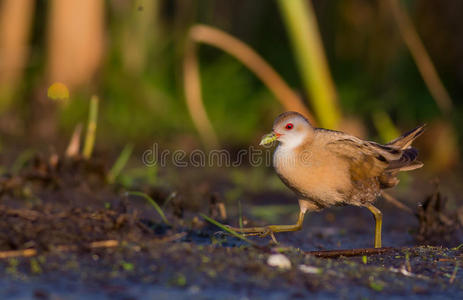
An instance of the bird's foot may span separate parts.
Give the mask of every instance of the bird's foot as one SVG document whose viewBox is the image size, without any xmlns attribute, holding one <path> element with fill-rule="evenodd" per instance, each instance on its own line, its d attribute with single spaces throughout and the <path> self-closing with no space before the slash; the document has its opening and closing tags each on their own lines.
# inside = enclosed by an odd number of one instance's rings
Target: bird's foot
<svg viewBox="0 0 463 300">
<path fill-rule="evenodd" d="M 270 236 L 272 240 L 275 244 L 279 244 L 275 236 L 274 232 L 275 232 L 271 227 L 271 226 L 258 227 L 250 228 L 237 228 L 229 226 L 227 227 L 237 232 L 246 236 L 257 236 L 263 238 L 269 236 Z"/>
<path fill-rule="evenodd" d="M 275 236 L 275 232 L 269 227 L 264 227 L 263 226 L 264 230 L 260 232 L 250 233 L 244 233 L 245 235 L 252 236 L 258 236 L 262 238 L 269 236 L 270 236 L 272 240 L 275 244 L 279 244 Z"/>
</svg>

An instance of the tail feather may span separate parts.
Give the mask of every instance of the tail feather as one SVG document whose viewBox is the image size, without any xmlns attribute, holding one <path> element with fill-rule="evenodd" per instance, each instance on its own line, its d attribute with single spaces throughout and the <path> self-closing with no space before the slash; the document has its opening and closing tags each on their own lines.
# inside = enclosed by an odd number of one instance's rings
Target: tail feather
<svg viewBox="0 0 463 300">
<path fill-rule="evenodd" d="M 399 171 L 409 171 L 417 169 L 422 167 L 423 163 L 420 161 L 414 161 L 407 165 L 406 165 L 393 169 L 389 169 L 379 176 L 379 182 L 382 189 L 389 188 L 396 186 L 399 182 L 399 180 L 397 177 Z"/>
<path fill-rule="evenodd" d="M 418 150 L 414 148 L 410 147 L 410 148 L 402 150 L 402 153 L 399 159 L 391 161 L 390 161 L 388 166 L 385 171 L 392 170 L 405 170 L 405 168 L 412 165 L 415 161 L 418 155 Z"/>
<path fill-rule="evenodd" d="M 408 171 L 420 168 L 424 165 L 422 162 L 416 160 L 419 151 L 411 146 L 412 142 L 419 136 L 423 133 L 426 125 L 422 125 L 406 133 L 387 144 L 385 146 L 395 149 L 399 152 L 400 157 L 397 159 L 393 159 L 388 161 L 389 164 L 382 175 L 378 178 L 382 189 L 392 187 L 398 184 L 399 180 L 397 177 L 398 171 Z"/>
<path fill-rule="evenodd" d="M 423 133 L 426 126 L 426 124 L 417 127 L 397 138 L 385 145 L 392 147 L 400 149 L 405 149 L 409 148 L 414 140 Z"/>
<path fill-rule="evenodd" d="M 424 165 L 421 161 L 414 161 L 408 165 L 401 167 L 396 170 L 401 171 L 409 171 L 414 170 L 420 168 Z"/>
</svg>

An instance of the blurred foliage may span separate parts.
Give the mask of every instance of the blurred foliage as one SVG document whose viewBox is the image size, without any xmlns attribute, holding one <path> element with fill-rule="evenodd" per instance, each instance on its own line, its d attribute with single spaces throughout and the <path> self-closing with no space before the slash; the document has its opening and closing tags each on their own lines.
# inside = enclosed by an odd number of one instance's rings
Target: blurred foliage
<svg viewBox="0 0 463 300">
<path fill-rule="evenodd" d="M 69 104 L 57 108 L 56 122 L 61 134 L 70 135 L 76 124 L 87 118 L 90 95 L 96 94 L 101 98 L 97 137 L 97 144 L 104 145 L 132 143 L 146 145 L 154 140 L 177 146 L 191 143 L 197 135 L 187 111 L 182 91 L 181 76 L 182 49 L 186 32 L 192 23 L 202 23 L 214 26 L 228 32 L 251 46 L 279 72 L 295 90 L 304 95 L 304 85 L 299 75 L 298 61 L 293 54 L 277 1 L 237 1 L 215 0 L 185 1 L 130 1 L 118 0 L 105 2 L 105 49 L 102 66 L 91 82 L 71 91 Z M 341 109 L 345 114 L 359 119 L 370 128 L 374 128 L 374 116 L 390 116 L 387 120 L 403 129 L 440 118 L 441 114 L 422 80 L 414 62 L 402 41 L 393 20 L 382 1 L 350 0 L 338 1 L 313 1 L 314 9 L 329 65 L 336 87 Z M 237 61 L 215 49 L 204 47 L 200 51 L 200 68 L 205 106 L 214 127 L 220 136 L 221 141 L 232 147 L 252 143 L 271 126 L 273 118 L 281 111 L 281 107 L 263 84 Z M 460 39 L 463 19 L 456 13 L 463 11 L 463 1 L 439 2 L 429 0 L 406 0 L 408 10 L 453 99 L 462 99 L 463 71 L 463 43 Z M 29 44 L 29 55 L 23 77 L 14 94 L 13 103 L 6 111 L 0 124 L 0 131 L 5 134 L 19 137 L 35 125 L 34 113 L 35 105 L 50 85 L 47 81 L 47 22 L 49 5 L 39 1 L 36 6 Z M 448 120 L 453 121 L 456 128 L 463 128 L 462 105 L 460 101 L 455 103 L 456 109 Z"/>
<path fill-rule="evenodd" d="M 209 65 L 203 69 L 202 79 L 208 85 L 204 87 L 205 106 L 210 115 L 215 128 L 220 134 L 221 140 L 232 144 L 237 143 L 247 144 L 251 140 L 256 137 L 256 132 L 261 131 L 260 124 L 264 116 L 270 113 L 278 113 L 278 105 L 276 101 L 268 101 L 273 97 L 267 89 L 259 83 L 257 79 L 239 63 L 230 57 L 224 55 L 217 59 L 216 63 Z M 257 130 L 250 130 L 253 128 Z"/>
<path fill-rule="evenodd" d="M 321 126 L 326 128 L 339 129 L 341 118 L 341 111 L 338 105 L 336 91 L 330 73 L 318 28 L 317 20 L 310 1 L 290 1 L 280 0 L 279 3 L 282 15 L 286 25 L 294 50 L 294 54 L 297 60 L 299 68 L 304 84 L 307 93 L 310 97 L 310 102 Z"/>
</svg>

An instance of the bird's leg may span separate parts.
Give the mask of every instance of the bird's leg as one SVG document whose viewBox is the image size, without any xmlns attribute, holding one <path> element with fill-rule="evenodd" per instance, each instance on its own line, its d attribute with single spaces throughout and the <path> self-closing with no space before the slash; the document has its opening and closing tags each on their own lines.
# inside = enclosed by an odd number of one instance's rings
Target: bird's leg
<svg viewBox="0 0 463 300">
<path fill-rule="evenodd" d="M 229 228 L 237 232 L 252 235 L 258 235 L 262 237 L 269 235 L 271 236 L 273 241 L 276 242 L 274 235 L 274 233 L 279 232 L 285 232 L 296 231 L 301 230 L 305 214 L 305 210 L 301 210 L 296 224 L 290 225 L 271 225 L 260 227 L 239 228 L 235 227 L 231 227 Z"/>
<path fill-rule="evenodd" d="M 374 247 L 377 248 L 381 248 L 381 238 L 382 218 L 382 214 L 380 210 L 371 204 L 366 206 L 373 214 L 375 219 L 375 236 Z"/>
</svg>

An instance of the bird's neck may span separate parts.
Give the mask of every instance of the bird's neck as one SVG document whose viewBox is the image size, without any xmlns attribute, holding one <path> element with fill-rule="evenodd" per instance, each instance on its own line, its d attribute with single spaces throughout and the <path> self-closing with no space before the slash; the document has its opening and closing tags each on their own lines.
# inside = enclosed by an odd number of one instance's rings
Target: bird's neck
<svg viewBox="0 0 463 300">
<path fill-rule="evenodd" d="M 297 142 L 290 143 L 284 142 L 286 143 L 280 143 L 277 147 L 274 154 L 274 166 L 284 166 L 287 168 L 291 168 L 300 165 L 300 159 L 303 159 L 304 157 L 301 158 L 301 154 L 308 156 L 302 153 L 305 152 L 310 151 L 311 147 L 312 139 L 304 138 Z"/>
<path fill-rule="evenodd" d="M 285 143 L 280 143 L 277 147 L 276 151 L 278 151 L 282 153 L 285 153 L 286 155 L 290 155 L 295 152 L 299 145 L 289 145 Z"/>
<path fill-rule="evenodd" d="M 281 142 L 279 146 L 281 149 L 282 150 L 288 151 L 293 150 L 299 147 L 305 142 L 306 136 L 307 135 L 299 135 L 286 140 Z"/>
</svg>

